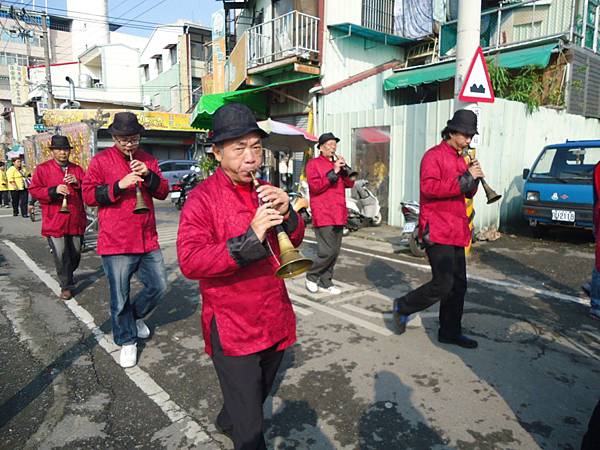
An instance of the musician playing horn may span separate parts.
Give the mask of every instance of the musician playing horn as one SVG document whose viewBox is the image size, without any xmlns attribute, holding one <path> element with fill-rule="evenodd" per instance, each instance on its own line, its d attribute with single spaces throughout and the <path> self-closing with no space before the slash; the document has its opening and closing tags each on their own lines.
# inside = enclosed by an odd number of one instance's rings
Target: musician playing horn
<svg viewBox="0 0 600 450">
<path fill-rule="evenodd" d="M 470 243 L 471 235 L 465 204 L 465 198 L 472 198 L 477 191 L 478 180 L 485 177 L 478 162 L 474 160 L 469 167 L 465 161 L 463 151 L 468 148 L 472 138 L 477 132 L 477 117 L 471 110 L 458 110 L 442 131 L 442 142 L 427 151 L 421 160 L 420 177 L 420 202 L 419 237 L 426 249 L 432 272 L 432 280 L 402 297 L 394 300 L 393 315 L 400 334 L 404 333 L 409 315 L 427 308 L 440 301 L 438 342 L 452 344 L 467 348 L 474 348 L 478 345 L 476 341 L 462 334 L 461 321 L 463 313 L 464 298 L 467 288 L 465 249 Z"/>
<path fill-rule="evenodd" d="M 301 243 L 304 233 L 304 222 L 290 207 L 288 195 L 281 189 L 263 183 L 256 189 L 252 182 L 252 175 L 261 165 L 263 151 L 261 141 L 266 134 L 257 124 L 253 112 L 246 105 L 231 103 L 218 109 L 213 116 L 212 150 L 220 164 L 216 172 L 192 191 L 181 213 L 177 243 L 177 251 L 181 271 L 187 278 L 198 280 L 202 299 L 201 321 L 206 352 L 211 356 L 220 383 L 224 404 L 214 423 L 218 430 L 232 439 L 236 449 L 267 449 L 263 433 L 263 403 L 269 394 L 285 349 L 296 341 L 295 315 L 283 280 L 275 276 L 280 252 L 273 228 L 281 225 L 295 247 Z"/>
<path fill-rule="evenodd" d="M 66 136 L 54 135 L 51 139 L 50 147 L 52 154 L 52 159 L 38 165 L 34 171 L 32 181 L 29 187 L 29 192 L 33 198 L 39 201 L 42 209 L 42 224 L 41 235 L 46 237 L 52 253 L 61 290 L 60 299 L 65 300 L 72 298 L 72 292 L 75 286 L 73 274 L 80 264 L 81 250 L 86 222 L 86 218 L 81 191 L 81 183 L 84 177 L 84 170 L 78 165 L 68 160 L 72 147 Z M 65 197 L 67 200 L 68 214 L 59 213 Z"/>
<path fill-rule="evenodd" d="M 320 151 L 320 156 L 312 159 L 307 163 L 306 170 L 310 196 L 310 204 L 313 220 L 313 227 L 318 246 L 317 257 L 306 278 L 306 289 L 313 294 L 322 291 L 335 295 L 339 295 L 341 291 L 332 281 L 334 271 L 334 267 L 340 252 L 344 227 L 347 223 L 347 211 L 345 197 L 345 189 L 353 187 L 354 182 L 349 176 L 344 158 L 336 154 L 338 139 L 333 133 L 328 132 L 320 135 L 317 147 Z"/>
<path fill-rule="evenodd" d="M 160 172 L 157 159 L 140 148 L 140 140 L 144 127 L 139 123 L 136 115 L 130 112 L 120 112 L 115 114 L 113 123 L 108 128 L 115 145 L 99 152 L 91 161 L 83 183 L 83 194 L 86 204 L 98 207 L 99 225 L 97 252 L 102 258 L 102 263 L 110 288 L 110 306 L 113 337 L 116 344 L 121 346 L 120 363 L 121 367 L 131 367 L 137 364 L 137 340 L 150 338 L 150 331 L 145 321 L 165 295 L 167 287 L 166 275 L 162 252 L 159 246 L 153 202 L 153 198 L 164 200 L 169 192 L 168 182 Z M 145 204 L 150 209 L 142 214 L 136 214 L 136 185 L 141 190 Z M 135 273 L 144 287 L 134 298 L 130 298 L 130 281 Z"/>
</svg>

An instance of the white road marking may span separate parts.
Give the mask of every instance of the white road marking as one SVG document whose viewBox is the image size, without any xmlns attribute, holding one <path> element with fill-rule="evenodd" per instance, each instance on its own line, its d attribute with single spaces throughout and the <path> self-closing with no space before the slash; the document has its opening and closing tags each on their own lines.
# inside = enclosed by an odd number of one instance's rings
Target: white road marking
<svg viewBox="0 0 600 450">
<path fill-rule="evenodd" d="M 293 306 L 294 312 L 299 314 L 303 316 L 309 316 L 313 314 L 313 312 L 305 308 L 293 304 Z"/>
<path fill-rule="evenodd" d="M 290 293 L 290 298 L 296 302 L 303 304 L 312 308 L 328 314 L 351 323 L 357 325 L 384 336 L 392 336 L 394 333 L 383 327 L 374 324 L 370 322 L 351 315 L 327 306 Z"/>
<path fill-rule="evenodd" d="M 209 440 L 209 437 L 191 415 L 170 399 L 169 394 L 162 389 L 145 371 L 138 367 L 134 367 L 129 369 L 125 369 L 125 373 L 151 400 L 155 402 L 172 423 L 181 421 L 186 437 L 197 445 Z M 95 323 L 91 314 L 77 303 L 74 298 L 64 303 L 78 319 L 89 328 L 100 346 L 118 363 L 120 348 L 113 343 L 100 329 Z M 57 281 L 35 263 L 20 247 L 7 239 L 2 242 L 9 247 L 41 281 L 45 283 L 48 288 L 58 296 L 60 292 L 60 287 Z"/>
<path fill-rule="evenodd" d="M 473 275 L 468 275 L 468 279 L 482 283 L 507 288 L 522 290 L 552 298 L 568 301 L 586 306 L 590 306 L 590 300 L 544 289 L 537 288 L 520 283 L 495 280 Z M 430 271 L 430 266 L 392 258 L 367 252 L 342 247 L 342 250 L 348 252 L 370 257 L 403 265 L 426 271 Z M 318 242 L 306 239 L 305 238 L 303 242 L 315 244 Z"/>
</svg>

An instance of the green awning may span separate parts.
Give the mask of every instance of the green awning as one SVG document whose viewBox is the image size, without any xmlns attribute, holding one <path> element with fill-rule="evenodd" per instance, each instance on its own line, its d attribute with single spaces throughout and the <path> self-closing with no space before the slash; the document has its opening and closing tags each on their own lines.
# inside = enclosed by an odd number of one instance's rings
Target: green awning
<svg viewBox="0 0 600 450">
<path fill-rule="evenodd" d="M 384 80 L 384 90 L 389 91 L 391 90 L 435 82 L 448 80 L 454 77 L 456 69 L 456 61 L 446 63 L 438 64 L 404 70 L 397 73 Z M 497 53 L 493 55 L 486 55 L 487 59 L 492 58 L 499 67 L 503 67 L 509 69 L 514 69 L 531 65 L 543 68 L 548 66 L 552 50 L 557 47 L 558 43 L 553 43 L 540 46 L 521 49 Z"/>
<path fill-rule="evenodd" d="M 389 45 L 396 45 L 400 46 L 406 44 L 411 44 L 415 42 L 415 40 L 399 36 L 378 31 L 365 27 L 350 23 L 338 23 L 340 24 L 328 25 L 329 30 L 335 30 L 345 34 L 347 37 L 354 36 L 361 37 L 373 41 L 383 43 Z"/>
<path fill-rule="evenodd" d="M 245 104 L 249 107 L 261 118 L 267 118 L 268 106 L 266 96 L 266 92 L 271 88 L 288 84 L 300 82 L 312 79 L 319 78 L 318 74 L 305 77 L 276 82 L 256 88 L 213 94 L 203 95 L 195 106 L 191 121 L 191 126 L 200 129 L 212 129 L 212 116 L 218 108 L 228 103 L 237 102 Z"/>
</svg>

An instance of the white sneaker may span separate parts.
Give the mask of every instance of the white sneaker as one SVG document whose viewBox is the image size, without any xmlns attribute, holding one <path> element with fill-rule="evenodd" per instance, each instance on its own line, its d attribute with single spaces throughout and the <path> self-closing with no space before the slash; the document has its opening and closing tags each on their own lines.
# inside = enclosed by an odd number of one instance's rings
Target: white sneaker
<svg viewBox="0 0 600 450">
<path fill-rule="evenodd" d="M 323 287 L 322 289 L 332 295 L 337 295 L 341 294 L 341 290 L 338 287 L 334 286 L 329 286 L 331 287 L 324 289 Z"/>
<path fill-rule="evenodd" d="M 137 333 L 137 337 L 142 339 L 146 339 L 150 337 L 150 330 L 142 319 L 137 319 L 136 322 Z"/>
<path fill-rule="evenodd" d="M 313 293 L 317 293 L 319 290 L 318 284 L 307 279 L 306 280 L 306 287 L 309 292 Z"/>
<path fill-rule="evenodd" d="M 134 367 L 137 362 L 137 344 L 135 343 L 133 344 L 123 345 L 121 349 L 120 356 L 120 363 L 121 367 L 126 368 Z"/>
</svg>

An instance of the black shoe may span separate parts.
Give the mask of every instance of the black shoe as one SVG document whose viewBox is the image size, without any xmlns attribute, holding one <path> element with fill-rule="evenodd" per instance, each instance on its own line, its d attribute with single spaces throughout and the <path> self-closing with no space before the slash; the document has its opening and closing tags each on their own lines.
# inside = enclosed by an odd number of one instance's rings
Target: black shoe
<svg viewBox="0 0 600 450">
<path fill-rule="evenodd" d="M 398 329 L 398 334 L 402 334 L 406 331 L 406 327 L 409 317 L 409 315 L 400 314 L 398 311 L 399 309 L 399 302 L 401 301 L 400 297 L 393 300 L 393 318 L 396 325 Z"/>
<path fill-rule="evenodd" d="M 29 215 L 27 214 L 22 215 L 23 218 L 29 218 Z"/>
<path fill-rule="evenodd" d="M 460 335 L 454 338 L 447 338 L 442 336 L 438 334 L 438 342 L 442 343 L 455 345 L 459 346 L 463 348 L 474 349 L 478 347 L 478 342 L 464 335 Z"/>
<path fill-rule="evenodd" d="M 587 296 L 591 296 L 591 286 L 589 282 L 588 283 L 584 283 L 581 287 L 581 288 Z"/>
<path fill-rule="evenodd" d="M 15 217 L 19 216 L 19 214 L 17 213 L 13 213 L 14 218 Z"/>
<path fill-rule="evenodd" d="M 233 430 L 232 428 L 228 428 L 226 429 L 220 426 L 217 420 L 216 422 L 216 419 L 214 423 L 215 427 L 219 433 L 224 435 L 233 441 L 233 433 L 232 435 Z"/>
</svg>

